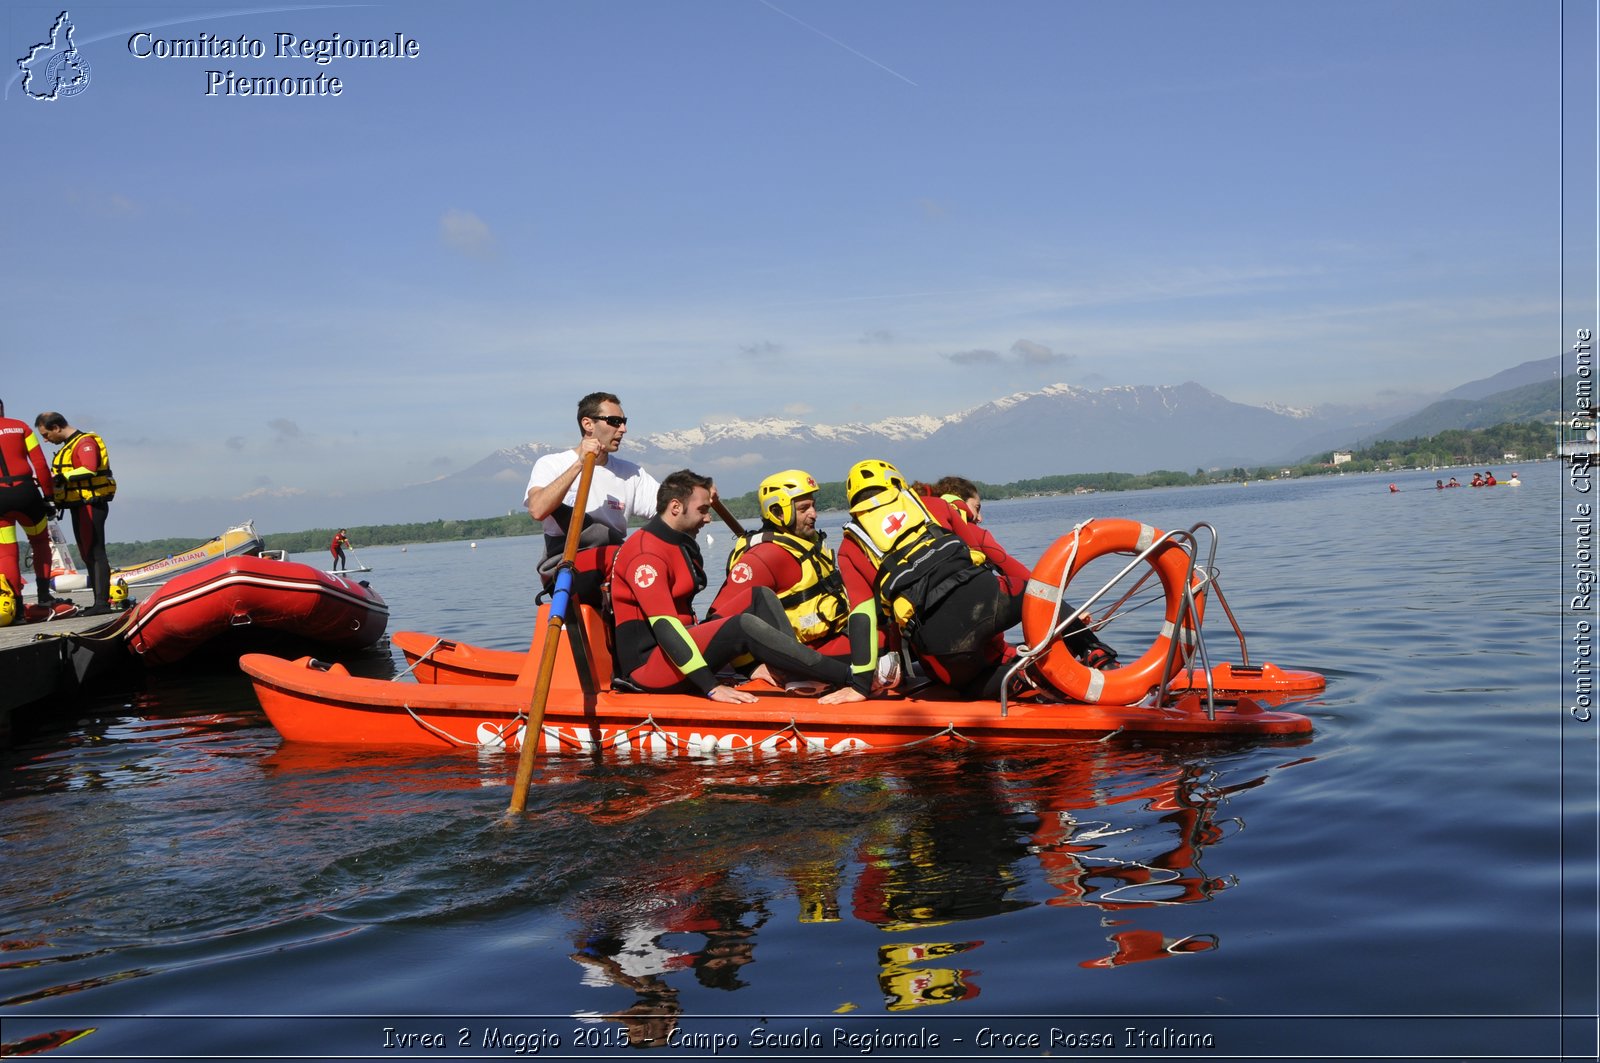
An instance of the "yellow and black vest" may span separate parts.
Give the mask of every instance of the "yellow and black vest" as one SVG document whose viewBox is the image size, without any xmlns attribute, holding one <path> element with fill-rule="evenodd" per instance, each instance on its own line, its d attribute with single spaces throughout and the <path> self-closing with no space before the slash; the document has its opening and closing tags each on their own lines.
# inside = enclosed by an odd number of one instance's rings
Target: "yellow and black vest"
<svg viewBox="0 0 1600 1063">
<path fill-rule="evenodd" d="M 853 516 L 844 533 L 859 545 L 876 566 L 874 589 L 883 608 L 906 636 L 912 636 L 920 618 L 925 616 L 950 594 L 984 570 L 980 558 L 959 537 L 937 524 L 915 496 L 907 492 L 890 492 L 874 507 Z"/>
<path fill-rule="evenodd" d="M 110 501 L 116 494 L 116 482 L 110 468 L 107 449 L 102 438 L 95 433 L 79 431 L 56 450 L 51 464 L 54 477 L 53 501 L 58 504 L 70 505 L 96 501 Z M 92 439 L 97 446 L 99 469 L 92 473 L 73 464 L 73 453 L 78 443 L 85 437 Z"/>
<path fill-rule="evenodd" d="M 843 631 L 850 611 L 847 592 L 834 555 L 824 544 L 824 537 L 819 533 L 814 541 L 785 531 L 767 528 L 737 539 L 728 561 L 729 572 L 744 553 L 762 543 L 773 543 L 792 555 L 800 565 L 801 580 L 777 595 L 800 642 L 814 642 Z"/>
</svg>

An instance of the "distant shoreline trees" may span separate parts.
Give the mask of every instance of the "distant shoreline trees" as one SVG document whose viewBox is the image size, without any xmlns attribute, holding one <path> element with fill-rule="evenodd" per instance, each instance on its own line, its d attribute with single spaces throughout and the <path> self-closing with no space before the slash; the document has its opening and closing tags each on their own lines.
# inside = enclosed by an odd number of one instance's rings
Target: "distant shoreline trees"
<svg viewBox="0 0 1600 1063">
<path fill-rule="evenodd" d="M 1141 474 L 1110 472 L 1062 474 L 998 484 L 978 483 L 985 500 L 1085 492 L 1118 491 L 1301 477 L 1342 473 L 1453 466 L 1492 468 L 1510 464 L 1510 460 L 1533 461 L 1554 455 L 1560 436 L 1555 425 L 1535 422 L 1512 422 L 1481 429 L 1449 429 L 1431 436 L 1400 440 L 1379 440 L 1350 451 L 1351 459 L 1334 467 L 1331 449 L 1299 464 L 1195 470 L 1192 474 L 1164 469 Z M 524 512 L 495 517 L 346 527 L 355 548 L 535 535 L 539 529 Z M 204 539 L 176 538 L 107 545 L 112 566 L 137 563 L 190 550 Z M 295 553 L 326 551 L 336 527 L 265 535 L 268 547 Z M 843 482 L 820 483 L 817 502 L 820 511 L 839 511 L 846 508 Z M 733 514 L 753 526 L 758 518 L 754 491 L 724 500 Z M 960 470 L 939 469 L 933 476 Z"/>
</svg>

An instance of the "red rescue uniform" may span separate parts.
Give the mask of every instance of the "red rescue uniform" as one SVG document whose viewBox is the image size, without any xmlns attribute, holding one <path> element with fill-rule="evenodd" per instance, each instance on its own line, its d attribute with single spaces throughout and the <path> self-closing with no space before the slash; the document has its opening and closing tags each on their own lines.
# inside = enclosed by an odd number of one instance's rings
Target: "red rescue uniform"
<svg viewBox="0 0 1600 1063">
<path fill-rule="evenodd" d="M 654 692 L 698 691 L 707 695 L 720 684 L 718 671 L 747 655 L 789 675 L 817 679 L 834 687 L 853 683 L 850 665 L 823 656 L 797 642 L 774 594 L 753 594 L 749 607 L 737 614 L 697 624 L 692 605 L 693 596 L 706 586 L 703 558 L 693 536 L 672 529 L 659 516 L 632 534 L 618 551 L 610 582 L 615 628 L 614 674 L 627 686 Z"/>
<path fill-rule="evenodd" d="M 0 416 L 0 523 L 0 574 L 5 576 L 14 592 L 20 594 L 22 588 L 19 544 L 12 524 L 20 526 L 31 546 L 38 593 L 42 599 L 49 596 L 50 547 L 48 534 L 49 500 L 52 496 L 51 471 L 37 436 L 27 423 Z"/>
<path fill-rule="evenodd" d="M 1030 575 L 1028 568 L 1007 552 L 987 530 L 957 513 L 945 499 L 922 496 L 920 500 L 935 524 L 956 535 L 969 549 L 982 553 L 998 582 L 1002 607 L 992 619 L 995 630 L 987 637 L 979 654 L 961 654 L 959 660 L 945 660 L 938 654 L 923 653 L 921 659 L 932 675 L 941 683 L 962 687 L 1015 657 L 1016 651 L 1005 639 L 1004 631 L 1019 621 L 1021 598 Z M 852 537 L 846 536 L 837 555 L 852 607 L 875 597 L 876 565 Z"/>
</svg>

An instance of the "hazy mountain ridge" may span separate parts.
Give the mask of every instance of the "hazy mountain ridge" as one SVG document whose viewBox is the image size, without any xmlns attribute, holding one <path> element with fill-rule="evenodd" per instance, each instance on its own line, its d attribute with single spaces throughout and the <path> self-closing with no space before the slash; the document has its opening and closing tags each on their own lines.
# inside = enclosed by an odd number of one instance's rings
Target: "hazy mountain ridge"
<svg viewBox="0 0 1600 1063">
<path fill-rule="evenodd" d="M 1575 393 L 1574 376 L 1563 381 L 1554 378 L 1513 388 L 1478 399 L 1459 397 L 1443 399 L 1408 417 L 1386 427 L 1382 434 L 1384 438 L 1399 440 L 1429 436 L 1448 429 L 1477 429 L 1508 422 L 1553 421 L 1560 419 L 1562 395 Z"/>
<path fill-rule="evenodd" d="M 909 475 L 930 480 L 952 472 L 994 482 L 1076 471 L 1252 466 L 1300 458 L 1318 433 L 1337 433 L 1345 441 L 1367 411 L 1336 410 L 1330 414 L 1303 407 L 1276 409 L 1236 403 L 1192 381 L 1170 386 L 1129 385 L 1092 389 L 1063 384 L 1004 396 L 943 417 L 924 416 L 823 426 L 789 418 L 720 422 L 690 429 L 628 435 L 620 454 L 660 475 L 683 466 L 712 474 L 727 493 L 750 491 L 765 473 L 785 467 L 803 467 L 823 479 L 841 479 L 849 465 L 863 457 L 879 457 L 898 463 Z M 537 456 L 572 444 L 526 443 L 498 451 L 471 467 L 435 482 L 441 486 L 522 481 Z"/>
<path fill-rule="evenodd" d="M 620 454 L 659 475 L 686 466 L 712 475 L 729 495 L 749 491 L 769 471 L 799 466 L 824 480 L 841 480 L 852 463 L 865 457 L 887 458 L 913 478 L 931 479 L 954 473 L 996 483 L 1061 473 L 1243 467 L 1296 463 L 1315 454 L 1381 438 L 1408 438 L 1441 430 L 1530 418 L 1527 411 L 1556 398 L 1561 356 L 1524 363 L 1489 378 L 1460 385 L 1423 409 L 1376 398 L 1367 406 L 1247 405 L 1227 399 L 1194 382 L 1163 386 L 1127 385 L 1094 389 L 1064 384 L 1005 395 L 954 413 L 914 415 L 829 425 L 785 417 L 725 421 L 648 433 L 633 424 Z M 347 524 L 378 524 L 489 516 L 519 510 L 530 469 L 540 455 L 572 447 L 574 438 L 519 443 L 496 450 L 465 469 L 424 482 L 387 490 L 265 491 L 242 497 L 185 501 L 118 499 L 117 540 L 152 539 L 178 534 L 214 534 L 238 520 L 253 516 L 263 532 Z"/>
</svg>

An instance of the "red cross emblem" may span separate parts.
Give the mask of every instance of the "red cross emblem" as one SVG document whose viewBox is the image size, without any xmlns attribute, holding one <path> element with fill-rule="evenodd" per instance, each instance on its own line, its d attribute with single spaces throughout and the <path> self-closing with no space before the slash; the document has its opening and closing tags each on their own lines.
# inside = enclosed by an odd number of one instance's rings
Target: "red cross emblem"
<svg viewBox="0 0 1600 1063">
<path fill-rule="evenodd" d="M 741 561 L 734 566 L 730 573 L 730 579 L 733 583 L 740 584 L 750 581 L 753 577 L 753 571 L 747 563 Z"/>
<path fill-rule="evenodd" d="M 643 563 L 636 568 L 632 578 L 635 585 L 642 589 L 646 589 L 653 585 L 657 578 L 657 573 L 653 566 L 647 563 Z"/>
<path fill-rule="evenodd" d="M 905 511 L 898 511 L 885 517 L 882 523 L 882 529 L 885 535 L 892 537 L 896 535 L 907 519 Z"/>
</svg>

